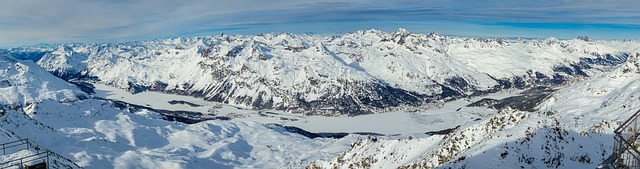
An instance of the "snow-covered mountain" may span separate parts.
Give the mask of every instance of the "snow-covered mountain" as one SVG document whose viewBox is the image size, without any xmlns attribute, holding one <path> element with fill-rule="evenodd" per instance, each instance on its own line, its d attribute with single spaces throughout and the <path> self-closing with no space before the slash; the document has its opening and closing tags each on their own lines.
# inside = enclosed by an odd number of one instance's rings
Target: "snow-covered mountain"
<svg viewBox="0 0 640 169">
<path fill-rule="evenodd" d="M 315 160 L 329 158 L 344 150 L 354 139 L 353 135 L 338 139 L 319 138 L 311 139 L 298 134 L 287 132 L 284 128 L 270 127 L 261 123 L 213 120 L 192 124 L 185 124 L 165 120 L 162 115 L 146 110 L 119 109 L 115 102 L 96 98 L 82 91 L 75 86 L 53 75 L 29 60 L 20 60 L 13 57 L 6 51 L 0 50 L 0 139 L 0 143 L 26 139 L 61 156 L 52 156 L 50 160 L 59 159 L 55 165 L 70 167 L 77 165 L 87 168 L 272 168 L 292 167 L 301 168 Z M 35 154 L 37 150 L 10 149 L 2 152 L 9 153 L 0 155 L 0 163 Z M 65 163 L 68 158 L 72 163 Z"/>
<path fill-rule="evenodd" d="M 272 127 L 253 122 L 221 121 L 208 121 L 190 125 L 167 121 L 159 114 L 145 110 L 133 111 L 118 108 L 114 102 L 93 98 L 72 84 L 61 79 L 44 70 L 30 60 L 20 60 L 10 56 L 9 51 L 0 50 L 1 85 L 0 92 L 0 144 L 26 138 L 39 145 L 61 155 L 59 161 L 68 159 L 82 167 L 91 168 L 230 168 L 238 167 L 245 168 L 275 168 L 290 167 L 301 168 L 318 159 L 329 158 L 344 150 L 355 137 L 351 136 L 340 139 L 317 138 L 313 139 L 287 131 L 283 128 Z M 28 150 L 13 152 L 9 148 L 8 154 L 0 156 L 0 163 L 35 154 Z M 65 167 L 76 166 L 68 162 Z"/>
<path fill-rule="evenodd" d="M 479 95 L 507 88 L 522 88 L 539 85 L 556 85 L 593 75 L 625 61 L 629 54 L 639 50 L 640 41 L 560 40 L 552 38 L 542 40 L 516 40 L 465 38 L 443 36 L 436 34 L 412 34 L 403 29 L 389 33 L 376 30 L 360 31 L 336 36 L 322 35 L 264 34 L 252 36 L 219 36 L 171 39 L 114 44 L 63 45 L 42 57 L 38 62 L 40 66 L 64 79 L 89 80 L 137 92 L 148 90 L 201 97 L 209 100 L 247 108 L 284 110 L 296 113 L 330 115 L 355 115 L 387 111 L 409 107 L 428 107 L 434 103 L 474 95 Z"/>
<path fill-rule="evenodd" d="M 390 33 L 372 30 L 335 36 L 321 35 L 265 34 L 253 36 L 220 36 L 171 39 L 113 44 L 72 44 L 59 46 L 0 50 L 0 142 L 26 138 L 85 168 L 303 168 L 512 168 L 594 168 L 611 154 L 614 128 L 640 108 L 637 102 L 640 73 L 640 41 L 612 41 L 580 39 L 511 40 L 450 37 L 433 34 L 413 34 L 402 29 Z M 194 107 L 196 98 L 171 100 L 133 99 L 136 103 L 151 107 L 164 105 L 174 111 L 183 106 L 193 111 L 209 111 L 215 115 L 227 115 L 232 120 L 208 120 L 190 124 L 168 121 L 153 109 L 122 108 L 124 95 L 99 98 L 72 84 L 86 81 L 117 87 L 134 93 L 147 90 L 198 97 L 217 102 L 214 106 Z M 348 136 L 338 139 L 305 137 L 289 131 L 304 132 L 304 128 L 282 125 L 286 120 L 290 124 L 321 126 L 335 123 L 358 124 L 361 131 L 363 124 L 387 123 L 420 128 L 396 135 L 381 135 L 372 130 L 365 130 L 370 137 L 331 131 Z M 309 117 L 285 112 L 328 115 L 356 115 L 408 108 L 412 109 L 393 113 L 351 117 Z M 31 153 L 23 151 L 1 157 L 0 161 Z M 239 107 L 276 110 L 262 111 L 243 109 Z M 397 115 L 404 118 L 375 119 Z M 427 133 L 405 134 L 423 130 Z M 483 95 L 498 92 L 493 97 Z M 100 91 L 104 96 L 111 91 Z"/>
<path fill-rule="evenodd" d="M 64 102 L 70 102 L 89 97 L 88 95 L 80 90 L 74 85 L 70 84 L 62 79 L 54 76 L 50 73 L 42 69 L 32 61 L 28 60 L 19 60 L 9 55 L 9 52 L 4 50 L 0 50 L 0 108 L 14 109 L 23 107 L 23 106 L 50 99 L 57 100 Z"/>
<path fill-rule="evenodd" d="M 527 112 L 505 108 L 492 117 L 475 124 L 460 127 L 448 134 L 430 136 L 419 138 L 408 138 L 395 140 L 381 139 L 375 137 L 361 138 L 354 142 L 349 150 L 332 160 L 315 162 L 310 168 L 475 168 L 595 168 L 611 155 L 613 148 L 613 130 L 640 108 L 638 101 L 640 82 L 640 54 L 634 54 L 624 63 L 616 67 L 610 72 L 596 75 L 589 79 L 558 90 L 547 100 L 539 106 L 539 111 Z"/>
</svg>

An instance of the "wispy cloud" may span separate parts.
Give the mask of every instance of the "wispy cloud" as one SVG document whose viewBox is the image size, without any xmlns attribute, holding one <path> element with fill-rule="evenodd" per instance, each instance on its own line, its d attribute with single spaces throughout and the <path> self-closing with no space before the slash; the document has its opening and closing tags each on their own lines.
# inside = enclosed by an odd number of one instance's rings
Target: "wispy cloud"
<svg viewBox="0 0 640 169">
<path fill-rule="evenodd" d="M 639 38 L 640 14 L 640 1 L 632 0 L 549 0 L 527 1 L 480 0 L 476 1 L 458 0 L 400 0 L 396 1 L 366 0 L 347 1 L 343 0 L 254 0 L 234 1 L 212 0 L 187 0 L 183 1 L 167 0 L 144 1 L 140 0 L 60 0 L 54 1 L 32 0 L 6 0 L 0 6 L 0 46 L 33 44 L 43 42 L 106 42 L 160 38 L 167 37 L 215 34 L 220 32 L 241 33 L 280 32 L 341 32 L 375 28 L 386 30 L 404 26 L 415 32 L 426 32 L 437 31 L 444 34 L 456 34 L 470 36 L 555 36 L 572 36 L 577 33 L 597 36 L 601 38 Z"/>
</svg>

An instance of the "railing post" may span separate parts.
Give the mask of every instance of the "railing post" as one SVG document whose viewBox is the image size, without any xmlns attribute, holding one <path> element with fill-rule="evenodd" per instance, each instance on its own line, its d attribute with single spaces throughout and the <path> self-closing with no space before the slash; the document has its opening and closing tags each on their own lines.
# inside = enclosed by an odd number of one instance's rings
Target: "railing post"
<svg viewBox="0 0 640 169">
<path fill-rule="evenodd" d="M 49 169 L 50 164 L 49 163 L 49 151 L 46 151 L 46 163 L 45 164 L 47 169 Z"/>
<path fill-rule="evenodd" d="M 622 154 L 624 151 L 624 146 L 620 139 L 622 139 L 618 134 L 616 137 L 615 135 L 616 145 L 615 144 L 616 148 L 615 156 L 616 159 L 614 163 L 614 167 L 617 169 L 622 161 Z"/>
</svg>

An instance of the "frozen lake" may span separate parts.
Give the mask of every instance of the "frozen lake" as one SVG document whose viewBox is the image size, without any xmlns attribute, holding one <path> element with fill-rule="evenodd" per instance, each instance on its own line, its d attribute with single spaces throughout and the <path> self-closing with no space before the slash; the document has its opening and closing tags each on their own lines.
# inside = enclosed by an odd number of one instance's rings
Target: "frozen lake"
<svg viewBox="0 0 640 169">
<path fill-rule="evenodd" d="M 473 124 L 479 120 L 496 113 L 496 110 L 480 107 L 464 107 L 483 98 L 499 99 L 516 95 L 511 93 L 506 92 L 485 96 L 448 102 L 437 108 L 412 110 L 408 111 L 398 111 L 349 117 L 336 117 L 306 116 L 288 113 L 276 110 L 253 110 L 207 101 L 200 98 L 155 92 L 144 92 L 133 94 L 121 89 L 101 84 L 94 84 L 96 97 L 121 101 L 133 104 L 164 110 L 199 112 L 219 116 L 228 116 L 237 121 L 252 121 L 266 124 L 271 123 L 298 127 L 311 132 L 345 132 L 349 133 L 360 132 L 368 132 L 384 134 L 409 134 L 443 130 Z"/>
</svg>

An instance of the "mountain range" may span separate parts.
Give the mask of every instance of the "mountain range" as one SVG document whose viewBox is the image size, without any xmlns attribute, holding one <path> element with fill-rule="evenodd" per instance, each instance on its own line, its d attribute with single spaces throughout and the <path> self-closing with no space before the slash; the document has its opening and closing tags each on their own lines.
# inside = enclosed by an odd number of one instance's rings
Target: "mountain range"
<svg viewBox="0 0 640 169">
<path fill-rule="evenodd" d="M 154 91 L 199 97 L 211 101 L 252 109 L 272 109 L 307 115 L 350 116 L 422 107 L 432 107 L 444 101 L 485 94 L 513 88 L 521 89 L 540 85 L 555 86 L 582 79 L 611 68 L 624 62 L 628 56 L 638 49 L 638 41 L 609 41 L 581 39 L 569 40 L 559 40 L 552 38 L 541 40 L 525 40 L 485 39 L 442 36 L 437 34 L 412 34 L 403 29 L 388 33 L 376 30 L 369 30 L 333 36 L 309 34 L 263 34 L 251 36 L 238 35 L 232 36 L 227 35 L 206 37 L 182 38 L 114 44 L 81 44 L 63 45 L 53 49 L 43 48 L 46 54 L 35 52 L 32 58 L 44 69 L 68 81 L 89 81 L 125 89 L 131 92 Z"/>
<path fill-rule="evenodd" d="M 502 39 L 444 36 L 436 34 L 412 34 L 402 28 L 394 32 L 366 30 L 339 35 L 289 34 L 228 35 L 100 44 L 70 44 L 16 48 L 0 51 L 0 143 L 27 138 L 33 143 L 57 153 L 55 166 L 77 168 L 382 168 L 595 168 L 612 155 L 613 146 L 613 130 L 640 108 L 637 103 L 640 85 L 640 40 L 595 40 L 584 37 L 570 40 L 546 39 Z M 340 118 L 355 124 L 367 121 L 404 126 L 409 122 L 372 118 L 386 114 L 405 114 L 415 121 L 452 127 L 444 130 L 397 134 L 361 133 L 313 133 L 297 127 L 278 124 L 293 121 L 309 123 L 317 118 Z M 199 107 L 210 112 L 180 112 L 216 116 L 226 114 L 225 118 L 212 118 L 184 123 L 170 118 L 161 112 L 179 112 L 154 106 L 152 98 L 138 99 L 149 104 L 136 105 L 117 98 L 101 98 L 97 94 L 99 85 L 122 89 L 133 94 L 152 93 L 184 97 L 190 96 L 208 101 L 215 106 L 208 107 L 188 100 L 171 100 L 168 104 Z M 40 150 L 28 149 L 0 156 L 0 167 L 20 155 L 38 154 Z M 437 116 L 417 116 L 439 111 Z M 326 119 L 322 125 L 335 125 Z M 267 122 L 255 120 L 263 117 Z"/>
</svg>

